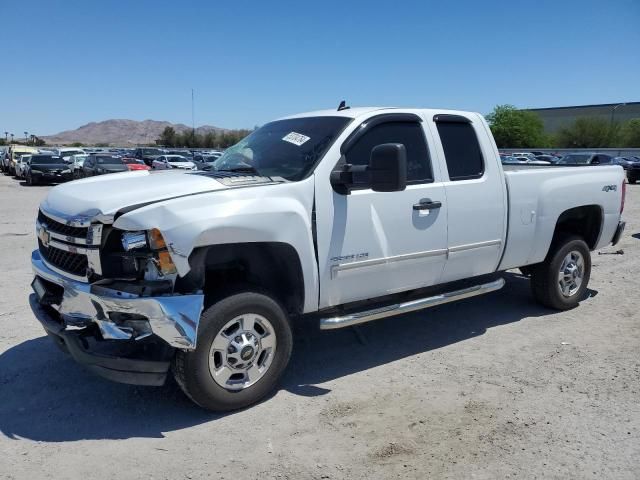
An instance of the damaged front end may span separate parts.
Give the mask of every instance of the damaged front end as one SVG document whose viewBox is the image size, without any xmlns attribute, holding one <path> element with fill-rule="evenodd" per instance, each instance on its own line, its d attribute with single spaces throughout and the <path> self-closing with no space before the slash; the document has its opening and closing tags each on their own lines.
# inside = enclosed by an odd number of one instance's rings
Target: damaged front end
<svg viewBox="0 0 640 480">
<path fill-rule="evenodd" d="M 104 377 L 120 382 L 150 385 L 163 384 L 174 349 L 192 350 L 196 347 L 198 325 L 203 306 L 204 297 L 201 292 L 175 292 L 176 273 L 160 233 L 156 232 L 146 237 L 117 230 L 110 225 L 97 224 L 85 219 L 71 219 L 41 211 L 37 226 L 39 248 L 32 253 L 31 263 L 35 276 L 32 285 L 35 294 L 31 302 L 35 315 L 50 335 L 78 361 Z"/>
</svg>

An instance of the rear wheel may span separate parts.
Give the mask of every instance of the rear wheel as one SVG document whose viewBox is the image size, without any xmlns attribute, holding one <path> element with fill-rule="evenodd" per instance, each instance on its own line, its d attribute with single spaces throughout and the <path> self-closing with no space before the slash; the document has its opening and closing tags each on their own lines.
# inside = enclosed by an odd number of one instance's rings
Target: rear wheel
<svg viewBox="0 0 640 480">
<path fill-rule="evenodd" d="M 628 179 L 628 183 L 633 184 L 635 184 L 637 180 L 637 177 L 634 175 L 628 174 L 627 179 Z"/>
<path fill-rule="evenodd" d="M 573 236 L 568 236 L 554 243 L 546 259 L 532 268 L 531 285 L 534 298 L 540 303 L 547 307 L 559 310 L 566 310 L 575 307 L 584 296 L 590 278 L 591 264 L 591 258 L 588 246 L 581 237 Z"/>
<path fill-rule="evenodd" d="M 276 301 L 264 294 L 253 292 L 243 292 L 228 297 L 207 308 L 202 314 L 198 330 L 197 349 L 189 352 L 177 351 L 173 368 L 176 380 L 186 394 L 197 404 L 206 409 L 220 411 L 239 409 L 258 402 L 274 389 L 288 363 L 292 348 L 292 333 L 286 313 Z"/>
<path fill-rule="evenodd" d="M 27 185 L 32 186 L 36 183 L 34 181 L 31 174 L 29 172 L 26 177 L 26 181 Z"/>
</svg>

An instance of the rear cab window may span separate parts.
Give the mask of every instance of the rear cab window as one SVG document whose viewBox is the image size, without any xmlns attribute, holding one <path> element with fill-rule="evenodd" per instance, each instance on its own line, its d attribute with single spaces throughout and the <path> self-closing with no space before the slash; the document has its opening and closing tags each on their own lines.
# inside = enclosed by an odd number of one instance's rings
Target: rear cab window
<svg viewBox="0 0 640 480">
<path fill-rule="evenodd" d="M 470 120 L 465 117 L 454 115 L 436 115 L 434 119 L 443 149 L 450 181 L 457 181 L 482 178 L 485 168 L 484 160 L 476 132 Z"/>
</svg>

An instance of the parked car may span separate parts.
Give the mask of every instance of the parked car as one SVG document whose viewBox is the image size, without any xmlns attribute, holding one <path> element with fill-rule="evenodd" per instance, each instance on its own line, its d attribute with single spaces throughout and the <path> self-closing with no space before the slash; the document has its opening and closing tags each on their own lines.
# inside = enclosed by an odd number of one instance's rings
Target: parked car
<svg viewBox="0 0 640 480">
<path fill-rule="evenodd" d="M 129 171 L 128 167 L 123 161 L 121 157 L 108 154 L 90 154 L 84 161 L 81 171 L 80 177 L 84 178 L 99 175 Z"/>
<path fill-rule="evenodd" d="M 516 164 L 542 165 L 549 165 L 552 163 L 548 161 L 540 160 L 536 159 L 536 157 L 524 156 L 515 156 L 515 155 L 510 158 L 514 159 Z"/>
<path fill-rule="evenodd" d="M 89 154 L 77 154 L 70 157 L 69 163 L 69 167 L 71 171 L 73 179 L 77 179 L 82 177 L 82 168 L 84 164 L 84 161 L 88 158 Z"/>
<path fill-rule="evenodd" d="M 16 165 L 16 173 L 15 177 L 19 179 L 24 179 L 30 163 L 31 155 L 22 155 L 19 159 Z"/>
<path fill-rule="evenodd" d="M 559 157 L 557 157 L 553 155 L 546 154 L 542 154 L 540 155 L 536 155 L 535 158 L 537 160 L 547 162 L 551 164 L 555 164 L 559 161 Z"/>
<path fill-rule="evenodd" d="M 175 155 L 182 156 L 190 160 L 192 159 L 194 155 L 191 151 L 185 149 L 179 150 L 181 149 L 175 150 L 169 150 L 165 153 L 168 155 Z"/>
<path fill-rule="evenodd" d="M 525 157 L 530 159 L 531 160 L 535 160 L 535 155 L 531 152 L 512 152 L 511 155 L 515 157 Z"/>
<path fill-rule="evenodd" d="M 563 165 L 610 165 L 612 162 L 612 156 L 607 154 L 595 153 L 571 153 L 562 157 L 557 163 Z"/>
<path fill-rule="evenodd" d="M 195 170 L 197 166 L 191 161 L 184 156 L 176 155 L 164 155 L 155 159 L 152 164 L 151 168 L 156 169 L 172 169 Z"/>
<path fill-rule="evenodd" d="M 87 153 L 83 149 L 79 148 L 59 148 L 54 150 L 57 155 L 61 157 L 66 161 L 71 161 L 71 157 L 75 155 L 83 155 Z"/>
<path fill-rule="evenodd" d="M 618 241 L 626 224 L 621 220 L 625 185 L 622 169 L 617 166 L 596 168 L 536 168 L 526 164 L 503 170 L 487 122 L 477 113 L 434 110 L 357 108 L 304 114 L 269 122 L 226 151 L 216 164 L 218 171 L 172 175 L 112 175 L 57 187 L 42 201 L 36 225 L 41 244 L 32 254 L 34 312 L 52 338 L 61 343 L 77 362 L 91 364 L 91 370 L 112 380 L 149 385 L 163 384 L 171 366 L 181 388 L 200 406 L 216 411 L 243 408 L 268 395 L 281 378 L 291 355 L 293 327 L 303 317 L 315 320 L 322 330 L 341 328 L 499 290 L 505 283 L 501 272 L 520 267 L 530 278 L 534 298 L 545 307 L 562 310 L 576 307 L 586 294 L 591 270 L 591 252 Z M 70 225 L 74 228 L 65 245 L 83 245 L 73 253 L 43 242 Z M 400 318 L 396 320 L 397 342 L 412 335 Z"/>
<path fill-rule="evenodd" d="M 134 157 L 143 161 L 147 165 L 151 167 L 154 160 L 158 157 L 166 154 L 166 150 L 161 149 L 157 148 L 137 148 L 134 153 Z"/>
<path fill-rule="evenodd" d="M 193 161 L 199 171 L 200 170 L 207 171 L 213 169 L 213 163 L 221 156 L 217 155 L 206 155 L 198 154 L 194 156 Z"/>
<path fill-rule="evenodd" d="M 32 147 L 20 145 L 9 145 L 9 155 L 4 165 L 4 173 L 10 175 L 16 175 L 16 165 L 18 160 L 22 155 L 26 155 L 39 153 L 39 149 L 35 147 Z"/>
<path fill-rule="evenodd" d="M 635 163 L 639 162 L 637 161 L 640 161 L 633 157 L 623 157 L 619 156 L 617 157 L 613 157 L 612 160 L 612 164 L 616 164 L 621 166 L 626 170 Z"/>
<path fill-rule="evenodd" d="M 68 163 L 59 156 L 47 154 L 32 154 L 26 172 L 24 173 L 27 185 L 32 186 L 32 185 L 48 183 L 60 183 L 73 179 Z"/>
<path fill-rule="evenodd" d="M 627 179 L 629 184 L 635 184 L 640 178 L 640 162 L 635 162 L 628 167 L 626 171 Z"/>
<path fill-rule="evenodd" d="M 152 167 L 147 166 L 143 161 L 135 158 L 129 157 L 122 157 L 122 160 L 130 171 L 148 170 Z"/>
</svg>

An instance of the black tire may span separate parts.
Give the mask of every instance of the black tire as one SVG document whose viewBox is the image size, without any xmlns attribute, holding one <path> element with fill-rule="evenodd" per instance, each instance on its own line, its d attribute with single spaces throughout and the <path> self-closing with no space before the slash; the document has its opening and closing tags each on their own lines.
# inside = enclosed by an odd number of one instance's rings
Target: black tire
<svg viewBox="0 0 640 480">
<path fill-rule="evenodd" d="M 29 172 L 26 177 L 26 182 L 28 186 L 32 186 L 36 183 L 33 180 L 32 176 Z"/>
<path fill-rule="evenodd" d="M 590 277 L 591 265 L 591 259 L 589 247 L 581 237 L 575 236 L 565 236 L 553 243 L 546 259 L 532 268 L 531 285 L 533 295 L 537 302 L 549 308 L 560 310 L 566 310 L 576 307 L 585 294 Z M 576 292 L 568 296 L 562 294 L 558 278 L 563 260 L 572 252 L 577 252 L 582 255 L 584 263 L 581 283 Z"/>
<path fill-rule="evenodd" d="M 261 400 L 275 388 L 289 361 L 292 348 L 292 335 L 288 316 L 278 302 L 266 295 L 254 292 L 244 292 L 234 294 L 217 302 L 205 309 L 201 316 L 198 330 L 197 347 L 194 351 L 177 351 L 173 363 L 173 370 L 175 379 L 185 393 L 190 399 L 203 408 L 214 411 L 226 411 L 244 408 Z M 232 390 L 226 389 L 215 382 L 209 369 L 211 345 L 216 336 L 227 323 L 237 317 L 249 313 L 255 313 L 263 316 L 271 323 L 277 339 L 277 345 L 273 359 L 266 372 L 256 383 L 241 390 Z"/>
<path fill-rule="evenodd" d="M 628 175 L 627 177 L 628 179 L 628 183 L 631 184 L 635 184 L 638 178 L 632 175 Z"/>
</svg>

